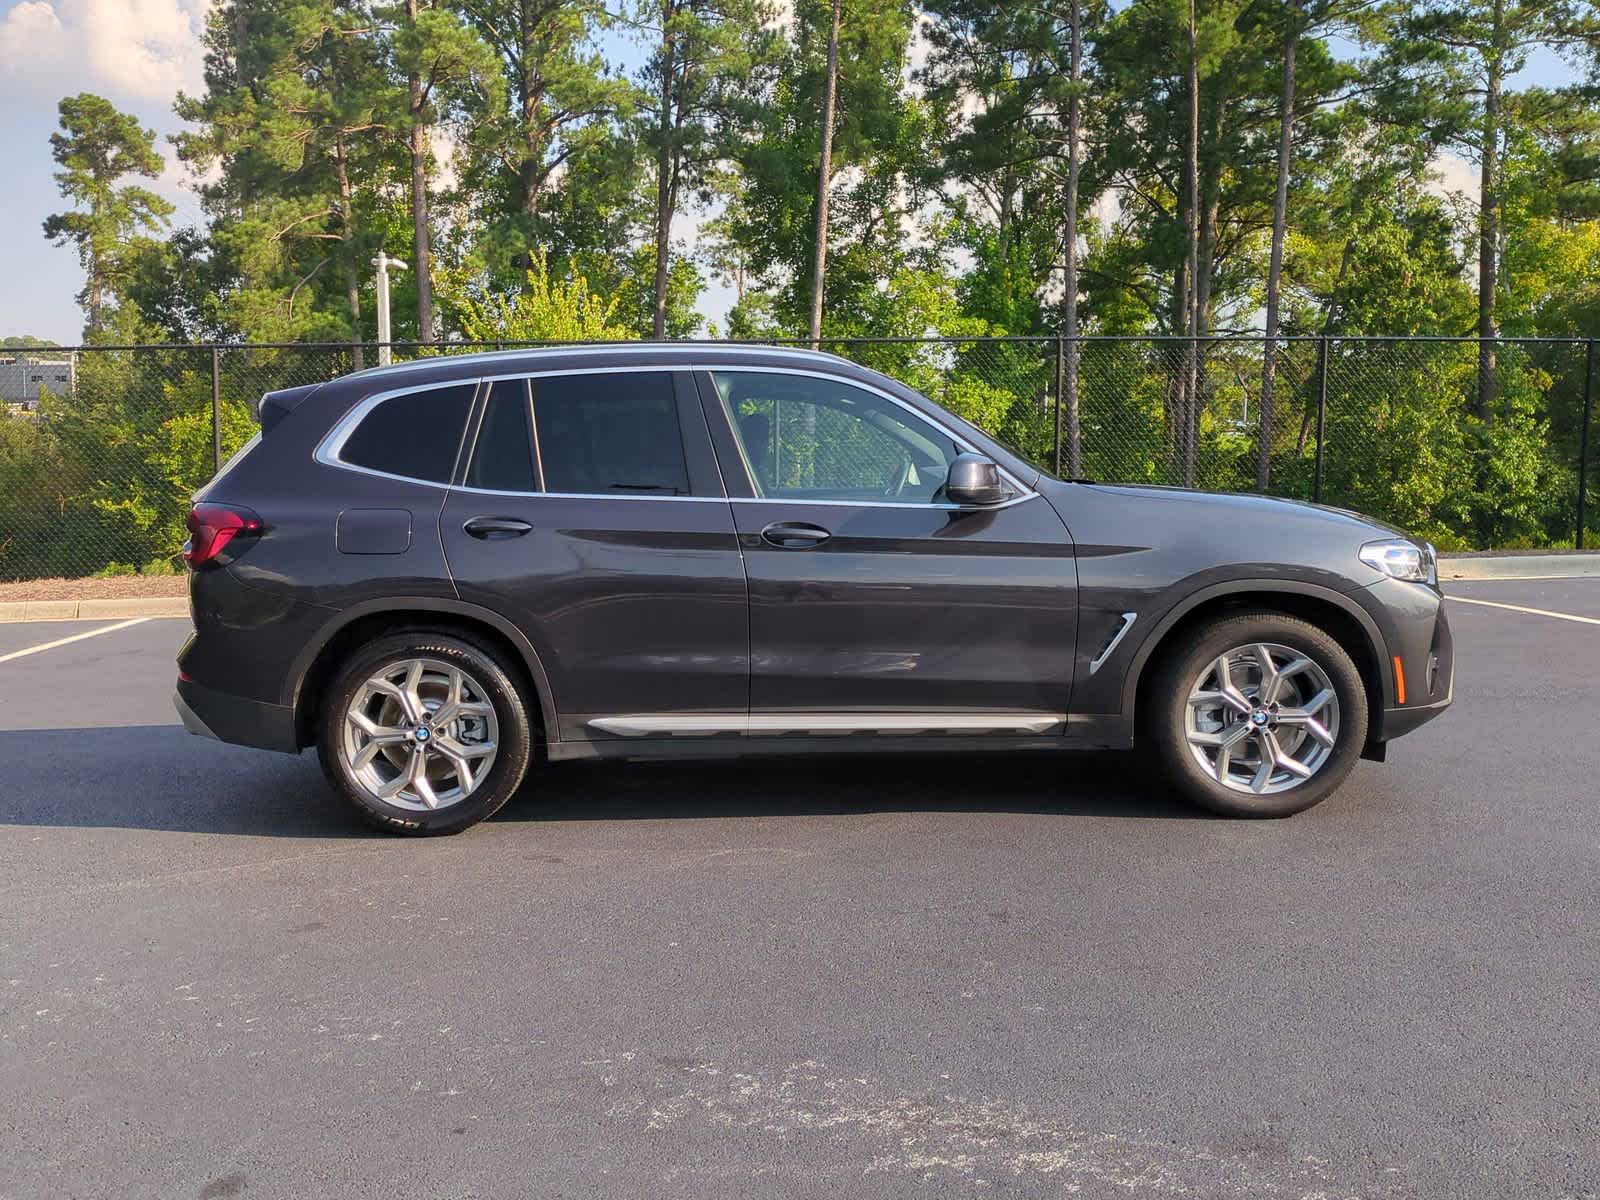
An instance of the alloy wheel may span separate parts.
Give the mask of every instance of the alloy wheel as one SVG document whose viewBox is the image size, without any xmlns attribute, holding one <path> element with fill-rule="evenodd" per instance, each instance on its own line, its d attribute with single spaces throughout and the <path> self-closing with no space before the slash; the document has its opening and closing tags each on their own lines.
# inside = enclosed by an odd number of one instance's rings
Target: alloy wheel
<svg viewBox="0 0 1600 1200">
<path fill-rule="evenodd" d="M 1204 771 L 1230 790 L 1256 794 L 1280 793 L 1296 788 L 1315 776 L 1329 761 L 1337 744 L 1340 725 L 1339 699 L 1327 672 L 1307 654 L 1279 643 L 1258 643 L 1227 650 L 1202 669 L 1188 695 L 1185 728 L 1189 750 Z"/>
<path fill-rule="evenodd" d="M 480 786 L 492 769 L 498 750 L 499 724 L 487 690 L 473 675 L 450 663 L 430 658 L 409 658 L 389 663 L 366 680 L 355 692 L 344 714 L 341 761 L 350 778 L 373 798 L 389 806 L 430 812 L 462 802 Z"/>
</svg>

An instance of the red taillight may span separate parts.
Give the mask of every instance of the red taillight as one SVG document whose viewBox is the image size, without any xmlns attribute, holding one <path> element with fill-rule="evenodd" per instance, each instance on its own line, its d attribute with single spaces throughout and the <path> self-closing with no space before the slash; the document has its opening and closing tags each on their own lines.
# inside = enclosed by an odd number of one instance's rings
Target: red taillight
<svg viewBox="0 0 1600 1200">
<path fill-rule="evenodd" d="M 184 560 L 192 568 L 200 568 L 217 562 L 227 548 L 238 539 L 257 537 L 266 529 L 260 517 L 250 510 L 242 507 L 202 502 L 191 510 L 186 521 L 190 536 L 183 549 Z"/>
</svg>

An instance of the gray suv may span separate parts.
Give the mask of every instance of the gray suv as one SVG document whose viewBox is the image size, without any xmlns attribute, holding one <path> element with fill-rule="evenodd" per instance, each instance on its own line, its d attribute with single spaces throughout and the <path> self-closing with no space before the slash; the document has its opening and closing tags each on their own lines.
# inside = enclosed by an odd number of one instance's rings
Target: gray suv
<svg viewBox="0 0 1600 1200">
<path fill-rule="evenodd" d="M 176 705 L 191 732 L 292 753 L 315 744 L 331 786 L 370 820 L 401 833 L 457 832 L 504 806 L 538 760 L 855 752 L 1144 748 L 1192 801 L 1225 815 L 1282 816 L 1312 806 L 1335 789 L 1360 757 L 1382 759 L 1388 742 L 1439 714 L 1452 699 L 1452 649 L 1431 548 L 1354 514 L 1276 499 L 1057 480 L 897 381 L 827 354 L 766 348 L 619 344 L 429 359 L 263 396 L 259 434 L 194 499 L 188 547 L 194 633 L 180 653 Z"/>
</svg>

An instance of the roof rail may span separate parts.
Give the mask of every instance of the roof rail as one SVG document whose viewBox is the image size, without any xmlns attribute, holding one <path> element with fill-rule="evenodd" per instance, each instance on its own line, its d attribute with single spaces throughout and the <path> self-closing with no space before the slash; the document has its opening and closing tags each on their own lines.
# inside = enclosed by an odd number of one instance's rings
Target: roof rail
<svg viewBox="0 0 1600 1200">
<path fill-rule="evenodd" d="M 569 357 L 575 355 L 627 353 L 647 356 L 653 354 L 673 355 L 690 358 L 717 357 L 736 354 L 765 353 L 802 359 L 850 363 L 844 356 L 808 348 L 755 343 L 655 342 L 615 341 L 617 342 L 558 345 L 454 354 L 439 354 L 406 362 L 368 368 L 351 374 L 362 377 L 399 374 L 447 362 L 501 363 L 511 359 L 522 360 L 531 357 Z"/>
</svg>

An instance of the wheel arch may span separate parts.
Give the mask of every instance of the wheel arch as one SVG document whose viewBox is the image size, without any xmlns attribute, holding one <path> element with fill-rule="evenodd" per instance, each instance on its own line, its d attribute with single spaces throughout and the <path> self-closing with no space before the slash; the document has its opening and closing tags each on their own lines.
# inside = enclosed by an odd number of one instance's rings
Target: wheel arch
<svg viewBox="0 0 1600 1200">
<path fill-rule="evenodd" d="M 326 682 L 350 648 L 385 632 L 410 626 L 424 626 L 452 631 L 483 642 L 500 651 L 519 672 L 537 702 L 537 736 L 553 741 L 559 728 L 548 678 L 535 648 L 515 625 L 492 611 L 470 603 L 434 597 L 376 599 L 349 607 L 323 627 L 297 656 L 287 677 L 283 701 L 294 713 L 296 736 L 301 747 L 313 743 L 317 707 Z"/>
<path fill-rule="evenodd" d="M 1391 704 L 1392 682 L 1383 667 L 1386 641 L 1372 616 L 1346 594 L 1312 584 L 1280 580 L 1248 580 L 1218 584 L 1196 593 L 1167 613 L 1147 635 L 1134 655 L 1123 684 L 1123 712 L 1137 739 L 1143 717 L 1149 710 L 1148 693 L 1163 655 L 1181 640 L 1185 632 L 1213 618 L 1239 609 L 1265 609 L 1304 619 L 1331 635 L 1350 656 L 1361 676 L 1368 702 L 1368 749 L 1381 742 L 1384 709 Z"/>
</svg>

